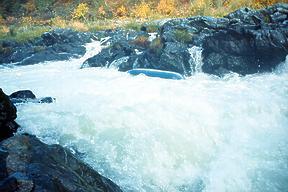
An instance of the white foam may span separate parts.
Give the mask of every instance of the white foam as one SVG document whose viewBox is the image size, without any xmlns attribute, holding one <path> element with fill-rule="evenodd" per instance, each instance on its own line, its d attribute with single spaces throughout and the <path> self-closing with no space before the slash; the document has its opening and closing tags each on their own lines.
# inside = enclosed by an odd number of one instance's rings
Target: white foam
<svg viewBox="0 0 288 192">
<path fill-rule="evenodd" d="M 189 47 L 188 51 L 190 54 L 190 59 L 189 61 L 192 74 L 195 73 L 203 72 L 202 71 L 202 67 L 203 63 L 202 58 L 202 48 L 200 47 L 194 46 L 190 48 Z"/>
<path fill-rule="evenodd" d="M 115 70 L 94 68 L 78 69 L 80 65 L 79 60 L 72 60 L 63 62 L 50 62 L 45 64 L 11 68 L 0 68 L 0 85 L 7 94 L 22 89 L 31 89 L 38 97 L 51 96 L 56 98 L 57 102 L 53 104 L 27 104 L 18 106 L 18 117 L 17 121 L 22 127 L 22 131 L 37 135 L 44 141 L 48 143 L 58 143 L 84 153 L 84 160 L 101 173 L 110 178 L 122 187 L 124 191 L 204 191 L 208 192 L 235 191 L 267 192 L 285 191 L 288 187 L 288 168 L 287 164 L 288 156 L 288 98 L 288 78 L 287 71 L 283 70 L 275 73 L 253 75 L 242 77 L 231 75 L 221 79 L 201 73 L 182 81 L 174 81 L 162 79 L 149 78 L 142 76 L 133 77 Z"/>
</svg>

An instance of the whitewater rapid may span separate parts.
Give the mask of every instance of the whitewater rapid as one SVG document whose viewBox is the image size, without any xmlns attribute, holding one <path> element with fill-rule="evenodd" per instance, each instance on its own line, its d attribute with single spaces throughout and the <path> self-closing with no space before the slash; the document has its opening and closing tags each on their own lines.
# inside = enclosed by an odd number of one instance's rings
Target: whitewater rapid
<svg viewBox="0 0 288 192">
<path fill-rule="evenodd" d="M 0 67 L 0 87 L 8 94 L 21 89 L 30 89 L 39 97 L 49 96 L 57 98 L 54 104 L 26 104 L 18 105 L 18 116 L 17 121 L 22 127 L 20 131 L 37 135 L 43 141 L 50 144 L 55 143 L 68 147 L 100 173 L 116 182 L 124 191 L 197 192 L 266 192 L 288 191 L 288 62 L 282 64 L 272 73 L 250 75 L 243 77 L 233 74 L 220 78 L 201 73 L 197 73 L 188 79 L 178 81 L 140 76 L 133 77 L 128 74 L 111 69 L 88 68 L 79 69 L 83 61 L 90 56 L 100 51 L 100 42 L 95 42 L 87 46 L 88 52 L 84 58 L 58 62 L 50 62 L 28 66 L 8 67 Z"/>
</svg>

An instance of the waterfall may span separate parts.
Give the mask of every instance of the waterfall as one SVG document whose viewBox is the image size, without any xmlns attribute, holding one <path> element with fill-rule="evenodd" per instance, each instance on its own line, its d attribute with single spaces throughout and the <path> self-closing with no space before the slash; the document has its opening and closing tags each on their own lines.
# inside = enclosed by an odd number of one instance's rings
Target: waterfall
<svg viewBox="0 0 288 192">
<path fill-rule="evenodd" d="M 198 73 L 202 72 L 202 67 L 203 63 L 202 58 L 202 48 L 200 47 L 194 46 L 190 48 L 188 48 L 188 52 L 189 52 L 191 57 L 190 58 L 189 62 L 190 64 L 191 71 L 192 75 L 194 73 Z"/>
<path fill-rule="evenodd" d="M 107 37 L 104 41 L 104 39 L 101 39 L 101 41 L 93 41 L 90 43 L 88 43 L 85 45 L 86 51 L 85 55 L 82 57 L 81 58 L 79 61 L 83 61 L 80 63 L 82 63 L 89 58 L 95 56 L 93 55 L 97 55 L 101 51 L 102 47 L 101 45 L 105 42 L 107 41 Z"/>
</svg>

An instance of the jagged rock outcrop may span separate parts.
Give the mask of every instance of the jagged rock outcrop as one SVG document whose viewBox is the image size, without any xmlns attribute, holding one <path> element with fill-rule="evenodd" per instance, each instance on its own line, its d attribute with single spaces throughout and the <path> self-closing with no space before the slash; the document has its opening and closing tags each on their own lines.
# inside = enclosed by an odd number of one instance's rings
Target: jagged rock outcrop
<svg viewBox="0 0 288 192">
<path fill-rule="evenodd" d="M 158 37 L 152 41 L 146 40 L 139 36 L 131 40 L 120 40 L 112 43 L 111 46 L 104 48 L 100 54 L 93 57 L 84 62 L 83 67 L 109 67 L 111 66 L 116 67 L 121 71 L 125 71 L 136 68 L 143 68 L 158 69 L 177 72 L 186 75 L 192 74 L 198 64 L 193 59 L 189 59 L 190 55 L 188 49 L 195 46 L 202 48 L 203 65 L 202 68 L 203 72 L 220 76 L 229 72 L 235 72 L 243 75 L 261 72 L 268 72 L 274 69 L 279 63 L 283 62 L 288 54 L 288 4 L 277 4 L 270 7 L 259 10 L 254 10 L 246 8 L 239 9 L 223 18 L 216 18 L 199 16 L 183 19 L 173 19 L 168 21 L 160 28 Z M 141 44 L 140 48 L 135 46 L 135 42 Z"/>
<path fill-rule="evenodd" d="M 0 191 L 3 192 L 9 191 L 42 192 L 97 192 L 121 192 L 120 188 L 110 180 L 102 176 L 90 167 L 79 160 L 68 150 L 58 145 L 47 145 L 38 140 L 35 136 L 27 135 L 16 135 L 0 143 Z"/>
<path fill-rule="evenodd" d="M 1 88 L 0 89 L 0 141 L 1 141 L 10 137 L 18 130 L 16 129 L 20 126 L 15 122 L 15 120 L 17 116 L 17 110 L 16 108 L 10 100 L 8 96 L 3 92 Z"/>
<path fill-rule="evenodd" d="M 99 37 L 107 37 L 102 40 L 102 45 L 107 48 L 105 48 L 98 54 L 88 59 L 83 63 L 81 68 L 92 67 L 119 67 L 115 65 L 117 64 L 117 60 L 119 60 L 118 64 L 119 63 L 128 62 L 124 59 L 137 54 L 137 51 L 134 49 L 143 50 L 145 49 L 141 46 L 137 46 L 136 44 L 132 43 L 138 36 L 144 36 L 148 34 L 144 32 L 138 32 L 130 30 L 126 31 L 122 30 L 106 30 L 108 31 L 104 31 L 96 33 L 95 35 Z"/>
<path fill-rule="evenodd" d="M 98 54 L 88 59 L 83 63 L 82 68 L 89 67 L 100 67 L 117 68 L 121 71 L 125 71 L 130 70 L 136 68 L 144 68 L 164 70 L 177 72 L 182 74 L 186 74 L 191 72 L 189 59 L 190 59 L 190 55 L 187 49 L 188 47 L 187 45 L 180 42 L 169 42 L 163 43 L 159 36 L 154 39 L 149 39 L 149 34 L 145 33 L 139 33 L 135 38 L 131 39 L 120 39 L 117 41 L 111 43 L 111 46 L 105 48 Z"/>
<path fill-rule="evenodd" d="M 244 75 L 260 72 L 271 72 L 279 63 L 283 62 L 288 54 L 288 4 L 278 4 L 271 7 L 257 11 L 246 8 L 241 9 L 226 16 L 227 19 L 229 19 L 229 23 L 227 27 L 216 32 L 206 38 L 203 43 L 203 71 L 209 73 L 220 75 L 226 72 L 231 71 Z"/>
<path fill-rule="evenodd" d="M 15 63 L 19 65 L 27 65 L 34 64 L 47 61 L 52 61 L 67 60 L 70 58 L 76 58 L 80 57 L 84 55 L 86 51 L 84 45 L 89 42 L 91 42 L 91 39 L 95 39 L 95 36 L 91 33 L 87 33 L 77 32 L 73 30 L 69 29 L 57 29 L 45 33 L 40 37 L 30 41 L 22 43 L 20 43 L 13 41 L 4 40 L 0 42 L 0 64 L 4 64 Z"/>
<path fill-rule="evenodd" d="M 68 150 L 58 145 L 48 145 L 41 142 L 34 136 L 28 135 L 26 134 L 13 136 L 19 126 L 15 121 L 17 114 L 16 108 L 10 100 L 16 98 L 28 102 L 31 100 L 36 100 L 36 96 L 31 91 L 27 90 L 18 91 L 11 94 L 9 98 L 0 88 L 0 192 L 7 192 L 17 191 L 30 192 L 41 192 L 45 191 L 50 192 L 92 192 L 96 191 L 115 192 L 121 192 L 120 188 L 110 180 L 102 176 L 90 167 L 79 160 Z"/>
</svg>

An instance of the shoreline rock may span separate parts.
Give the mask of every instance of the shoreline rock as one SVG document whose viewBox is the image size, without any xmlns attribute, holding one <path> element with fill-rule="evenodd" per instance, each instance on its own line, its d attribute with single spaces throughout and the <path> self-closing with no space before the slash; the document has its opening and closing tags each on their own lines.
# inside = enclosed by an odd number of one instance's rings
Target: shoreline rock
<svg viewBox="0 0 288 192">
<path fill-rule="evenodd" d="M 246 8 L 240 9 L 226 16 L 230 20 L 227 28 L 220 30 L 205 39 L 203 43 L 203 72 L 220 75 L 228 71 L 236 72 L 242 75 L 251 74 L 261 72 L 270 72 L 279 64 L 284 61 L 288 53 L 288 4 L 279 4 L 257 11 Z"/>
<path fill-rule="evenodd" d="M 0 191 L 13 191 L 38 192 L 46 191 L 57 192 L 69 191 L 70 192 L 85 192 L 94 191 L 121 192 L 120 188 L 110 180 L 102 176 L 90 167 L 79 160 L 68 150 L 58 145 L 47 145 L 38 140 L 35 136 L 27 135 L 17 135 L 5 140 L 0 143 L 0 170 L 2 174 L 0 176 Z"/>
<path fill-rule="evenodd" d="M 12 103 L 7 95 L 3 92 L 1 88 L 0 89 L 0 142 L 3 140 L 8 138 L 12 136 L 17 130 L 19 126 L 15 121 L 15 120 L 17 116 L 17 110 L 13 103 Z"/>
<path fill-rule="evenodd" d="M 188 49 L 194 46 L 202 48 L 202 56 L 203 60 L 202 71 L 206 73 L 221 76 L 227 73 L 232 72 L 238 73 L 244 75 L 262 72 L 270 72 L 279 64 L 284 61 L 288 53 L 288 4 L 282 4 L 275 5 L 259 10 L 255 10 L 244 8 L 238 10 L 222 18 L 215 18 L 203 16 L 199 16 L 182 19 L 171 19 L 161 26 L 159 32 L 158 37 L 151 42 L 141 34 L 132 40 L 127 40 L 119 39 L 108 47 L 104 48 L 98 55 L 90 58 L 83 63 L 82 67 L 116 67 L 120 71 L 127 71 L 133 69 L 140 68 L 157 69 L 171 71 L 179 73 L 183 75 L 190 76 L 195 71 L 198 64 L 194 61 L 189 59 L 190 55 Z"/>
<path fill-rule="evenodd" d="M 205 16 L 197 16 L 189 18 L 177 19 L 170 19 L 162 23 L 159 29 L 155 39 L 151 39 L 143 26 L 142 31 L 124 30 L 112 30 L 100 31 L 93 33 L 83 33 L 74 31 L 70 29 L 57 29 L 50 32 L 44 33 L 41 37 L 26 43 L 18 43 L 9 41 L 5 41 L 0 42 L 0 64 L 7 63 L 15 63 L 18 65 L 27 65 L 47 61 L 52 61 L 67 60 L 71 58 L 78 58 L 84 55 L 85 51 L 84 45 L 94 39 L 105 39 L 102 43 L 103 47 L 102 51 L 98 54 L 89 58 L 83 63 L 81 68 L 92 67 L 99 67 L 116 68 L 120 71 L 127 71 L 132 69 L 141 68 L 153 69 L 170 71 L 179 73 L 186 76 L 189 76 L 199 69 L 199 63 L 191 58 L 191 53 L 188 51 L 195 46 L 202 50 L 201 54 L 202 56 L 202 72 L 220 76 L 233 72 L 244 75 L 262 72 L 271 72 L 279 64 L 284 61 L 288 53 L 288 4 L 283 3 L 279 3 L 263 9 L 257 10 L 246 8 L 242 8 L 233 12 L 222 18 L 216 18 Z"/>
<path fill-rule="evenodd" d="M 0 64 L 9 64 L 11 63 L 19 65 L 29 65 L 47 61 L 56 61 L 67 60 L 71 58 L 78 58 L 84 55 L 86 51 L 84 45 L 87 43 L 91 42 L 91 39 L 95 39 L 95 36 L 91 33 L 77 32 L 71 29 L 56 29 L 49 32 L 42 34 L 41 37 L 35 39 L 28 42 L 20 43 L 13 41 L 8 41 L 6 40 L 0 41 Z"/>
<path fill-rule="evenodd" d="M 120 187 L 94 170 L 89 166 L 79 160 L 68 150 L 59 145 L 46 145 L 34 136 L 26 134 L 13 136 L 19 126 L 15 121 L 17 109 L 0 87 L 0 192 L 7 192 L 14 191 L 37 192 L 47 191 L 56 192 L 87 192 L 91 191 L 121 192 Z M 37 100 L 35 95 L 29 90 L 22 90 L 11 94 L 10 97 L 13 99 L 17 98 L 25 102 L 32 100 Z"/>
</svg>

